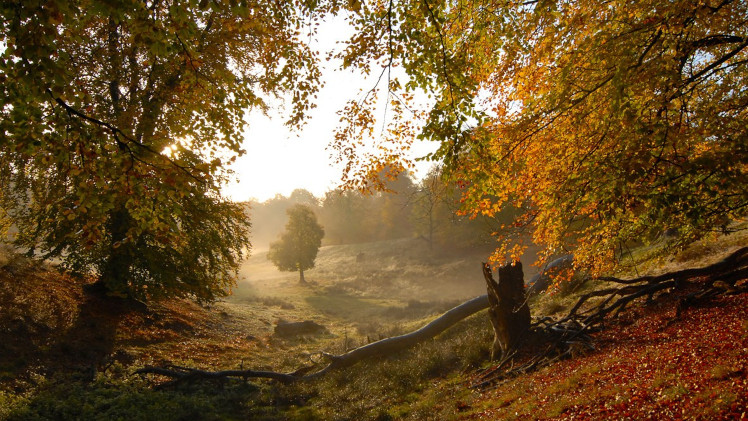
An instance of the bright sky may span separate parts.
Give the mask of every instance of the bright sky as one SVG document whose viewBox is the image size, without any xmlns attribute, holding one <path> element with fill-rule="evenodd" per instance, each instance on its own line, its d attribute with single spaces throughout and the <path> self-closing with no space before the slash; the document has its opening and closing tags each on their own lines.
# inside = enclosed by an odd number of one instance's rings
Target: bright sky
<svg viewBox="0 0 748 421">
<path fill-rule="evenodd" d="M 271 109 L 268 118 L 258 111 L 251 114 L 244 144 L 247 154 L 239 158 L 232 167 L 238 177 L 238 182 L 231 183 L 223 189 L 225 195 L 236 201 L 244 201 L 252 198 L 264 201 L 279 193 L 287 197 L 294 189 L 300 188 L 308 190 L 319 197 L 338 186 L 342 169 L 333 167 L 333 162 L 326 147 L 332 139 L 339 120 L 337 113 L 349 99 L 359 99 L 359 89 L 367 91 L 375 86 L 377 75 L 365 76 L 335 69 L 336 63 L 323 63 L 323 78 L 325 85 L 320 91 L 317 98 L 317 108 L 311 111 L 311 117 L 302 131 L 292 131 L 283 125 L 285 114 L 282 103 Z M 336 41 L 345 39 L 348 29 L 342 18 L 338 18 L 321 26 L 316 41 L 312 41 L 312 46 L 325 53 L 336 46 Z M 429 143 L 422 143 L 413 147 L 413 158 L 423 156 L 435 149 L 436 145 Z M 432 164 L 427 162 L 419 162 L 416 169 L 416 177 L 423 176 Z"/>
</svg>

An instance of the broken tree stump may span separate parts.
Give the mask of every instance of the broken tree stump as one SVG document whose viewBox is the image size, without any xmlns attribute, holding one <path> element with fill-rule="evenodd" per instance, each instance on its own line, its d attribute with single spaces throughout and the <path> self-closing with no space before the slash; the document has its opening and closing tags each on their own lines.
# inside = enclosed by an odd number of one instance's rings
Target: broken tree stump
<svg viewBox="0 0 748 421">
<path fill-rule="evenodd" d="M 494 280 L 490 265 L 483 263 L 483 273 L 486 281 L 489 304 L 489 315 L 494 329 L 495 337 L 491 353 L 491 359 L 495 360 L 498 356 L 504 357 L 529 333 L 530 323 L 530 312 L 525 293 L 522 267 L 520 262 L 505 265 L 498 268 L 498 282 Z"/>
</svg>

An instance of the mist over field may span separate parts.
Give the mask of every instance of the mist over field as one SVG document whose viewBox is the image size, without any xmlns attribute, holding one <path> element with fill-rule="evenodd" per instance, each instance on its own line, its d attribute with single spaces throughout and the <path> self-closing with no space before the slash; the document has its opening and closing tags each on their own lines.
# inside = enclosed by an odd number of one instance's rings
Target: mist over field
<svg viewBox="0 0 748 421">
<path fill-rule="evenodd" d="M 0 2 L 0 421 L 75 420 L 344 420 L 663 419 L 748 420 L 748 1 L 566 1 L 289 1 L 19 0 Z"/>
<path fill-rule="evenodd" d="M 497 219 L 458 217 L 453 212 L 460 195 L 434 174 L 431 179 L 416 182 L 403 172 L 389 187 L 391 191 L 367 195 L 352 192 L 331 191 L 323 198 L 317 198 L 307 191 L 297 189 L 288 198 L 280 195 L 264 202 L 248 204 L 252 227 L 250 256 L 241 264 L 237 286 L 220 307 L 228 313 L 244 319 L 257 321 L 249 331 L 254 338 L 270 338 L 277 345 L 276 329 L 279 324 L 311 322 L 323 327 L 327 335 L 308 337 L 304 348 L 309 351 L 321 347 L 343 350 L 414 329 L 462 302 L 487 293 L 482 267 L 496 247 L 496 239 L 491 235 L 497 228 Z M 304 271 L 305 282 L 301 283 L 297 272 L 279 270 L 268 257 L 270 245 L 279 241 L 290 218 L 286 210 L 302 204 L 314 212 L 325 233 L 312 268 Z M 522 259 L 527 279 L 537 272 L 532 246 Z"/>
<path fill-rule="evenodd" d="M 390 191 L 367 195 L 346 191 L 331 191 L 321 199 L 304 190 L 296 190 L 288 197 L 279 195 L 262 203 L 253 202 L 248 205 L 252 224 L 251 237 L 252 247 L 250 257 L 243 263 L 235 296 L 257 295 L 262 296 L 291 294 L 283 288 L 295 288 L 298 276 L 290 272 L 279 272 L 267 258 L 268 246 L 280 237 L 288 220 L 286 210 L 295 205 L 301 204 L 313 210 L 325 232 L 313 269 L 305 271 L 305 277 L 315 289 L 342 295 L 398 300 L 404 302 L 415 300 L 427 302 L 446 301 L 454 302 L 486 293 L 480 262 L 486 262 L 496 247 L 497 239 L 492 236 L 500 223 L 498 219 L 461 217 L 454 214 L 460 192 L 455 190 L 434 171 L 427 179 L 416 182 L 403 172 L 387 186 Z M 534 262 L 535 258 L 532 246 L 522 259 L 527 277 L 537 272 Z"/>
</svg>

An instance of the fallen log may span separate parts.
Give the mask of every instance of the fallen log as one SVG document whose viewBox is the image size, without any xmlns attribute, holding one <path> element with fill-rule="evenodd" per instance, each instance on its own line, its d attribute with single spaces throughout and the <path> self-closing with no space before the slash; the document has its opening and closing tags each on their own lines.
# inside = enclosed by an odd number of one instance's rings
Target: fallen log
<svg viewBox="0 0 748 421">
<path fill-rule="evenodd" d="M 283 373 L 267 371 L 245 370 L 208 371 L 175 366 L 163 367 L 148 366 L 136 371 L 136 374 L 156 374 L 174 379 L 170 384 L 202 380 L 236 378 L 240 379 L 259 378 L 271 379 L 286 383 L 316 379 L 332 371 L 352 366 L 367 359 L 386 356 L 399 351 L 405 350 L 436 336 L 462 320 L 490 306 L 487 294 L 471 299 L 453 308 L 419 329 L 403 335 L 383 339 L 355 349 L 340 355 L 321 354 L 330 362 L 324 367 L 314 372 L 315 366 L 305 366 L 292 373 Z M 546 270 L 532 278 L 532 282 L 548 283 L 546 278 L 555 274 L 554 270 Z M 550 263 L 546 269 L 564 265 L 570 260 L 569 256 L 565 256 Z"/>
<path fill-rule="evenodd" d="M 333 370 L 351 366 L 366 359 L 386 356 L 398 351 L 410 348 L 426 340 L 433 338 L 458 322 L 476 313 L 489 307 L 487 294 L 472 299 L 453 308 L 436 319 L 417 330 L 406 334 L 380 340 L 352 350 L 344 354 L 335 356 L 327 356 L 332 362 L 320 371 L 305 376 L 310 379 L 321 376 Z"/>
<path fill-rule="evenodd" d="M 233 378 L 245 379 L 254 378 L 263 378 L 275 380 L 285 383 L 291 383 L 301 378 L 293 373 L 288 374 L 269 371 L 247 370 L 232 370 L 210 371 L 176 366 L 160 367 L 149 366 L 136 371 L 135 374 L 154 374 L 176 379 L 168 385 L 179 383 L 200 380 L 222 379 Z"/>
<path fill-rule="evenodd" d="M 614 311 L 618 313 L 634 299 L 675 287 L 696 277 L 708 277 L 706 291 L 728 291 L 735 286 L 735 282 L 748 276 L 748 247 L 740 249 L 721 261 L 703 268 L 688 269 L 656 276 L 646 276 L 628 280 L 613 278 L 596 278 L 603 280 L 618 283 L 624 286 L 590 293 L 581 296 L 568 315 L 562 319 L 548 322 L 545 318 L 533 324 L 534 328 L 548 333 L 556 338 L 543 352 L 526 363 L 506 371 L 495 369 L 484 375 L 478 387 L 494 386 L 499 380 L 526 372 L 571 354 L 574 350 L 570 346 L 581 342 L 585 346 L 586 334 L 598 330 L 606 316 Z M 191 381 L 237 378 L 241 379 L 264 378 L 287 383 L 316 379 L 332 371 L 349 367 L 367 359 L 386 356 L 409 348 L 434 337 L 465 318 L 489 307 L 488 295 L 482 295 L 457 306 L 414 332 L 377 341 L 340 355 L 323 354 L 330 362 L 323 368 L 315 371 L 316 365 L 302 367 L 293 373 L 247 370 L 208 371 L 181 367 L 148 367 L 138 370 L 135 374 L 154 374 L 169 377 L 174 380 L 167 385 Z M 581 308 L 592 297 L 603 297 L 602 301 L 586 311 Z M 508 354 L 502 361 L 501 367 L 511 358 Z M 543 280 L 544 273 L 538 281 Z"/>
<path fill-rule="evenodd" d="M 402 335 L 380 340 L 339 355 L 323 354 L 330 361 L 328 365 L 317 371 L 309 373 L 315 366 L 302 368 L 292 373 L 282 373 L 266 371 L 248 370 L 238 370 L 208 371 L 175 366 L 165 367 L 147 367 L 137 370 L 135 374 L 154 374 L 169 377 L 175 380 L 170 385 L 178 383 L 203 380 L 234 378 L 244 379 L 255 378 L 265 378 L 287 383 L 318 378 L 331 371 L 351 366 L 367 359 L 386 356 L 398 351 L 407 349 L 436 336 L 460 321 L 476 313 L 489 307 L 487 294 L 472 299 L 453 308 L 434 320 L 415 331 Z"/>
</svg>

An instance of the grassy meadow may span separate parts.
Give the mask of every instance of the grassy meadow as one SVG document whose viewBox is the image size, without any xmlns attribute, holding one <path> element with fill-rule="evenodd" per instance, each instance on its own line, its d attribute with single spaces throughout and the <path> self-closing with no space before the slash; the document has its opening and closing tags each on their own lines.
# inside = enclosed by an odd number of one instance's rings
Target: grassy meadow
<svg viewBox="0 0 748 421">
<path fill-rule="evenodd" d="M 453 339 L 462 352 L 450 348 L 428 357 L 430 364 L 418 362 L 405 374 L 397 361 L 407 362 L 412 357 L 404 355 L 380 365 L 331 376 L 317 385 L 281 386 L 259 382 L 255 384 L 202 385 L 188 390 L 160 390 L 156 386 L 165 380 L 132 374 L 139 368 L 150 365 L 195 367 L 205 369 L 250 368 L 290 372 L 313 361 L 321 362 L 319 352 L 340 353 L 375 340 L 413 330 L 466 299 L 485 293 L 479 264 L 485 254 L 479 251 L 457 255 L 431 251 L 421 240 L 402 240 L 341 246 L 325 246 L 319 252 L 316 268 L 307 272 L 307 284 L 299 284 L 297 273 L 280 272 L 266 259 L 266 251 L 256 251 L 243 263 L 238 284 L 228 298 L 204 307 L 180 299 L 149 304 L 148 308 L 123 302 L 105 303 L 89 300 L 82 281 L 59 273 L 53 266 L 29 260 L 5 250 L 0 261 L 4 304 L 0 309 L 0 315 L 9 327 L 1 333 L 6 353 L 0 364 L 0 419 L 86 419 L 95 410 L 99 419 L 184 419 L 181 409 L 170 414 L 155 413 L 122 397 L 133 394 L 132 399 L 145 401 L 154 408 L 165 405 L 164 400 L 190 401 L 188 413 L 210 418 L 244 419 L 250 413 L 253 419 L 284 419 L 300 417 L 310 409 L 298 408 L 295 402 L 316 394 L 325 409 L 311 412 L 345 418 L 353 413 L 368 413 L 371 408 L 340 406 L 341 414 L 334 415 L 343 390 L 363 386 L 357 382 L 341 387 L 328 382 L 344 382 L 349 375 L 381 377 L 385 383 L 374 387 L 390 399 L 415 393 L 414 385 L 423 383 L 422 373 L 440 374 L 453 365 L 473 365 L 486 358 L 491 329 L 486 318 L 471 322 L 478 327 L 475 337 L 456 334 Z M 279 322 L 311 320 L 325 327 L 325 333 L 286 338 L 273 334 Z M 369 392 L 368 386 L 356 391 L 346 391 L 346 401 Z M 226 388 L 241 394 L 240 398 L 226 392 Z M 116 393 L 121 397 L 113 401 L 109 395 Z"/>
<path fill-rule="evenodd" d="M 458 253 L 431 250 L 419 239 L 401 240 L 321 248 L 315 269 L 306 272 L 307 284 L 299 284 L 297 273 L 278 272 L 259 249 L 242 265 L 241 278 L 231 296 L 205 307 L 179 299 L 145 305 L 93 297 L 85 290 L 85 281 L 71 278 L 46 265 L 3 251 L 0 263 L 0 419 L 17 420 L 58 419 L 197 420 L 252 420 L 531 419 L 598 419 L 628 412 L 636 419 L 640 407 L 678 419 L 685 409 L 696 411 L 694 418 L 729 419 L 746 408 L 748 333 L 746 293 L 706 303 L 674 320 L 677 298 L 665 298 L 655 306 L 638 303 L 600 335 L 596 350 L 508 381 L 487 390 L 469 387 L 492 363 L 488 360 L 493 334 L 485 311 L 470 317 L 431 341 L 384 359 L 365 362 L 311 382 L 284 385 L 267 381 L 206 381 L 168 387 L 165 377 L 137 375 L 137 369 L 148 366 L 178 366 L 212 370 L 241 368 L 287 372 L 326 361 L 321 353 L 339 354 L 372 341 L 416 329 L 444 311 L 485 291 L 480 266 L 488 250 Z M 630 270 L 657 272 L 663 268 L 703 266 L 747 242 L 743 233 L 696 244 L 678 257 Z M 587 281 L 530 300 L 533 316 L 563 314 L 579 295 L 608 285 Z M 322 333 L 288 337 L 273 334 L 278 322 L 311 320 L 325 327 Z M 684 371 L 676 362 L 691 359 L 691 350 L 711 346 L 721 354 L 704 356 Z M 526 278 L 531 277 L 533 266 L 527 265 Z M 683 337 L 681 331 L 696 332 Z"/>
</svg>

